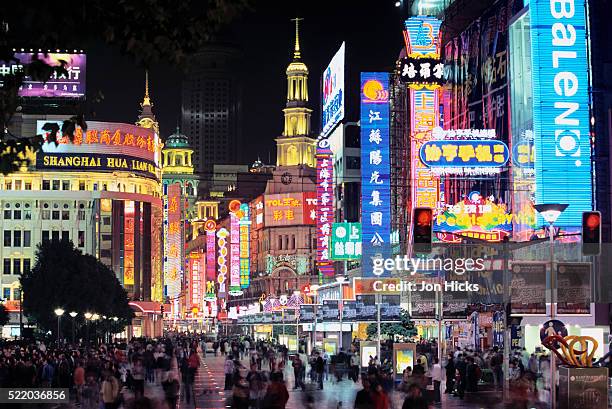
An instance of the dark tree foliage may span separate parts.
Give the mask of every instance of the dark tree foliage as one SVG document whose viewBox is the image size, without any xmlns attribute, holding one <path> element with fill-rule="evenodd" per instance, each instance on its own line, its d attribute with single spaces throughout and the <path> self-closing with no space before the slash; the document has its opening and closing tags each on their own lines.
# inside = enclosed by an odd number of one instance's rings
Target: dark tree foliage
<svg viewBox="0 0 612 409">
<path fill-rule="evenodd" d="M 417 331 L 415 329 L 409 313 L 406 310 L 402 309 L 400 315 L 400 322 L 394 323 L 381 323 L 381 336 L 393 337 L 395 335 L 403 337 L 410 337 L 416 335 Z M 375 339 L 377 335 L 377 323 L 368 324 L 366 331 L 369 339 Z"/>
<path fill-rule="evenodd" d="M 68 312 L 73 311 L 78 312 L 80 317 L 86 312 L 97 313 L 101 316 L 112 317 L 118 317 L 117 326 L 127 325 L 133 317 L 133 313 L 128 304 L 128 295 L 117 279 L 112 270 L 92 256 L 84 254 L 74 246 L 72 241 L 60 240 L 43 242 L 37 246 L 35 265 L 29 273 L 23 274 L 20 280 L 23 291 L 23 305 L 25 314 L 32 319 L 41 327 L 49 330 L 54 329 L 57 322 L 54 310 L 59 307 Z"/>
<path fill-rule="evenodd" d="M 9 313 L 5 306 L 4 305 L 0 305 L 0 326 L 2 326 L 8 323 L 9 321 Z"/>
<path fill-rule="evenodd" d="M 35 0 L 11 2 L 10 6 L 0 7 L 0 61 L 15 61 L 14 48 L 50 50 L 61 49 L 84 49 L 88 44 L 104 42 L 119 49 L 123 54 L 132 58 L 137 64 L 148 67 L 160 62 L 180 65 L 191 54 L 213 39 L 215 34 L 248 7 L 249 0 L 119 0 L 110 2 L 103 0 L 65 0 L 61 2 Z M 3 76 L 0 88 L 0 172 L 6 174 L 16 171 L 27 163 L 26 152 L 39 150 L 42 143 L 42 135 L 12 135 L 9 131 L 9 126 L 15 113 L 21 111 L 18 91 L 26 74 L 37 80 L 47 81 L 53 73 L 61 74 L 65 72 L 65 64 L 52 67 L 39 60 L 35 60 L 25 66 L 23 72 Z M 73 116 L 60 127 L 49 123 L 45 130 L 50 132 L 50 139 L 54 141 L 60 135 L 72 138 L 77 125 L 86 130 L 82 104 L 75 104 Z M 104 99 L 100 93 L 95 99 Z"/>
</svg>

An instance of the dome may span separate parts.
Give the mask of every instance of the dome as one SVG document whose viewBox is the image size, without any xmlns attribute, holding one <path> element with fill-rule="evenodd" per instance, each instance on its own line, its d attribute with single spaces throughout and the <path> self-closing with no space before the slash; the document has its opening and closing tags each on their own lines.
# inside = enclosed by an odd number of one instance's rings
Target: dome
<svg viewBox="0 0 612 409">
<path fill-rule="evenodd" d="M 298 60 L 295 60 L 291 62 L 287 68 L 286 72 L 287 74 L 288 75 L 296 73 L 303 73 L 307 74 L 308 73 L 308 69 L 306 65 L 302 62 Z"/>
<path fill-rule="evenodd" d="M 165 146 L 167 148 L 189 148 L 189 144 L 188 139 L 186 135 L 180 133 L 179 127 L 177 127 L 175 133 L 169 136 L 166 141 Z"/>
</svg>

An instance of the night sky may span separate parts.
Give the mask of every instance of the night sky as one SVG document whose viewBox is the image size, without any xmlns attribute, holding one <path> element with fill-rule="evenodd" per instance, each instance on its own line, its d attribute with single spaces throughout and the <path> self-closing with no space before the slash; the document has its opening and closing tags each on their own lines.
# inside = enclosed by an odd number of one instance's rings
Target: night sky
<svg viewBox="0 0 612 409">
<path fill-rule="evenodd" d="M 300 5 L 290 2 L 259 0 L 252 9 L 231 24 L 224 35 L 242 49 L 244 57 L 243 71 L 247 72 L 243 82 L 243 130 L 246 147 L 243 162 L 249 165 L 259 156 L 268 163 L 268 155 L 275 162 L 274 140 L 282 131 L 283 122 L 282 111 L 286 96 L 286 82 L 285 69 L 291 60 L 294 41 L 294 23 L 289 20 L 297 16 L 304 18 L 300 23 L 302 58 L 310 70 L 309 83 L 310 107 L 314 110 L 312 128 L 316 132 L 319 128 L 319 85 L 321 73 L 344 40 L 346 43 L 346 56 L 348 71 L 345 86 L 354 88 L 348 91 L 347 112 L 345 120 L 356 121 L 359 114 L 358 93 L 360 71 L 390 71 L 402 46 L 402 16 L 392 0 L 350 1 L 304 1 L 307 5 Z M 91 108 L 97 120 L 133 123 L 136 119 L 144 92 L 144 71 L 110 47 L 99 45 L 88 48 L 87 76 L 88 100 L 98 90 L 103 92 L 105 100 Z M 150 69 L 150 92 L 163 139 L 173 132 L 180 117 L 182 68 L 159 65 Z"/>
</svg>

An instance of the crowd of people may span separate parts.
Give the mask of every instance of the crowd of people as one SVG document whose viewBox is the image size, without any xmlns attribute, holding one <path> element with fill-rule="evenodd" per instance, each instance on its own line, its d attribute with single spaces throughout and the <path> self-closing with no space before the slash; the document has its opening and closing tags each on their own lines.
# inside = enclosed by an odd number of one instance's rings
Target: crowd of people
<svg viewBox="0 0 612 409">
<path fill-rule="evenodd" d="M 389 409 L 392 398 L 403 400 L 403 409 L 425 408 L 441 403 L 443 393 L 450 395 L 448 399 L 462 399 L 468 394 L 476 394 L 481 390 L 500 390 L 503 386 L 503 352 L 496 347 L 484 352 L 457 348 L 440 361 L 437 355 L 437 344 L 418 343 L 413 365 L 406 368 L 399 378 L 394 369 L 390 346 L 386 344 L 381 358 L 374 356 L 367 357 L 368 367 L 363 371 L 358 342 L 334 355 L 314 348 L 309 355 L 289 352 L 286 346 L 273 341 L 253 340 L 247 337 L 220 338 L 213 341 L 194 335 L 169 334 L 161 339 L 133 339 L 129 342 L 116 342 L 92 346 L 81 344 L 10 343 L 3 345 L 0 360 L 0 387 L 55 387 L 70 388 L 72 401 L 83 409 L 114 409 L 124 407 L 176 409 L 180 398 L 188 404 L 206 391 L 193 389 L 201 358 L 206 359 L 207 353 L 223 357 L 225 396 L 231 396 L 231 406 L 238 409 L 284 409 L 289 399 L 289 390 L 305 391 L 303 407 L 313 407 L 314 391 L 323 389 L 325 384 L 342 382 L 346 379 L 356 384 L 360 382 L 363 388 L 356 394 L 354 409 Z M 549 371 L 547 355 L 529 354 L 523 349 L 513 351 L 509 363 L 508 380 L 515 407 L 525 407 L 546 397 L 540 396 Z M 153 386 L 161 395 L 155 404 L 145 394 L 145 385 Z"/>
</svg>

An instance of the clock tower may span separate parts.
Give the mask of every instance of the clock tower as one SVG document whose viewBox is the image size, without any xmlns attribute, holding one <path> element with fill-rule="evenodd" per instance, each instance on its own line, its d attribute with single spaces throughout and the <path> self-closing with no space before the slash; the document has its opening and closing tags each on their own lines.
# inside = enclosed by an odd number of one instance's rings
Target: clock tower
<svg viewBox="0 0 612 409">
<path fill-rule="evenodd" d="M 308 108 L 308 86 L 307 82 L 309 72 L 307 66 L 302 62 L 299 37 L 299 18 L 295 18 L 295 41 L 293 59 L 286 70 L 288 88 L 286 106 L 283 110 L 284 114 L 284 129 L 282 135 L 276 139 L 277 147 L 277 167 L 305 165 L 312 168 L 316 168 L 315 155 L 315 139 L 311 137 L 311 118 L 312 110 Z"/>
</svg>

